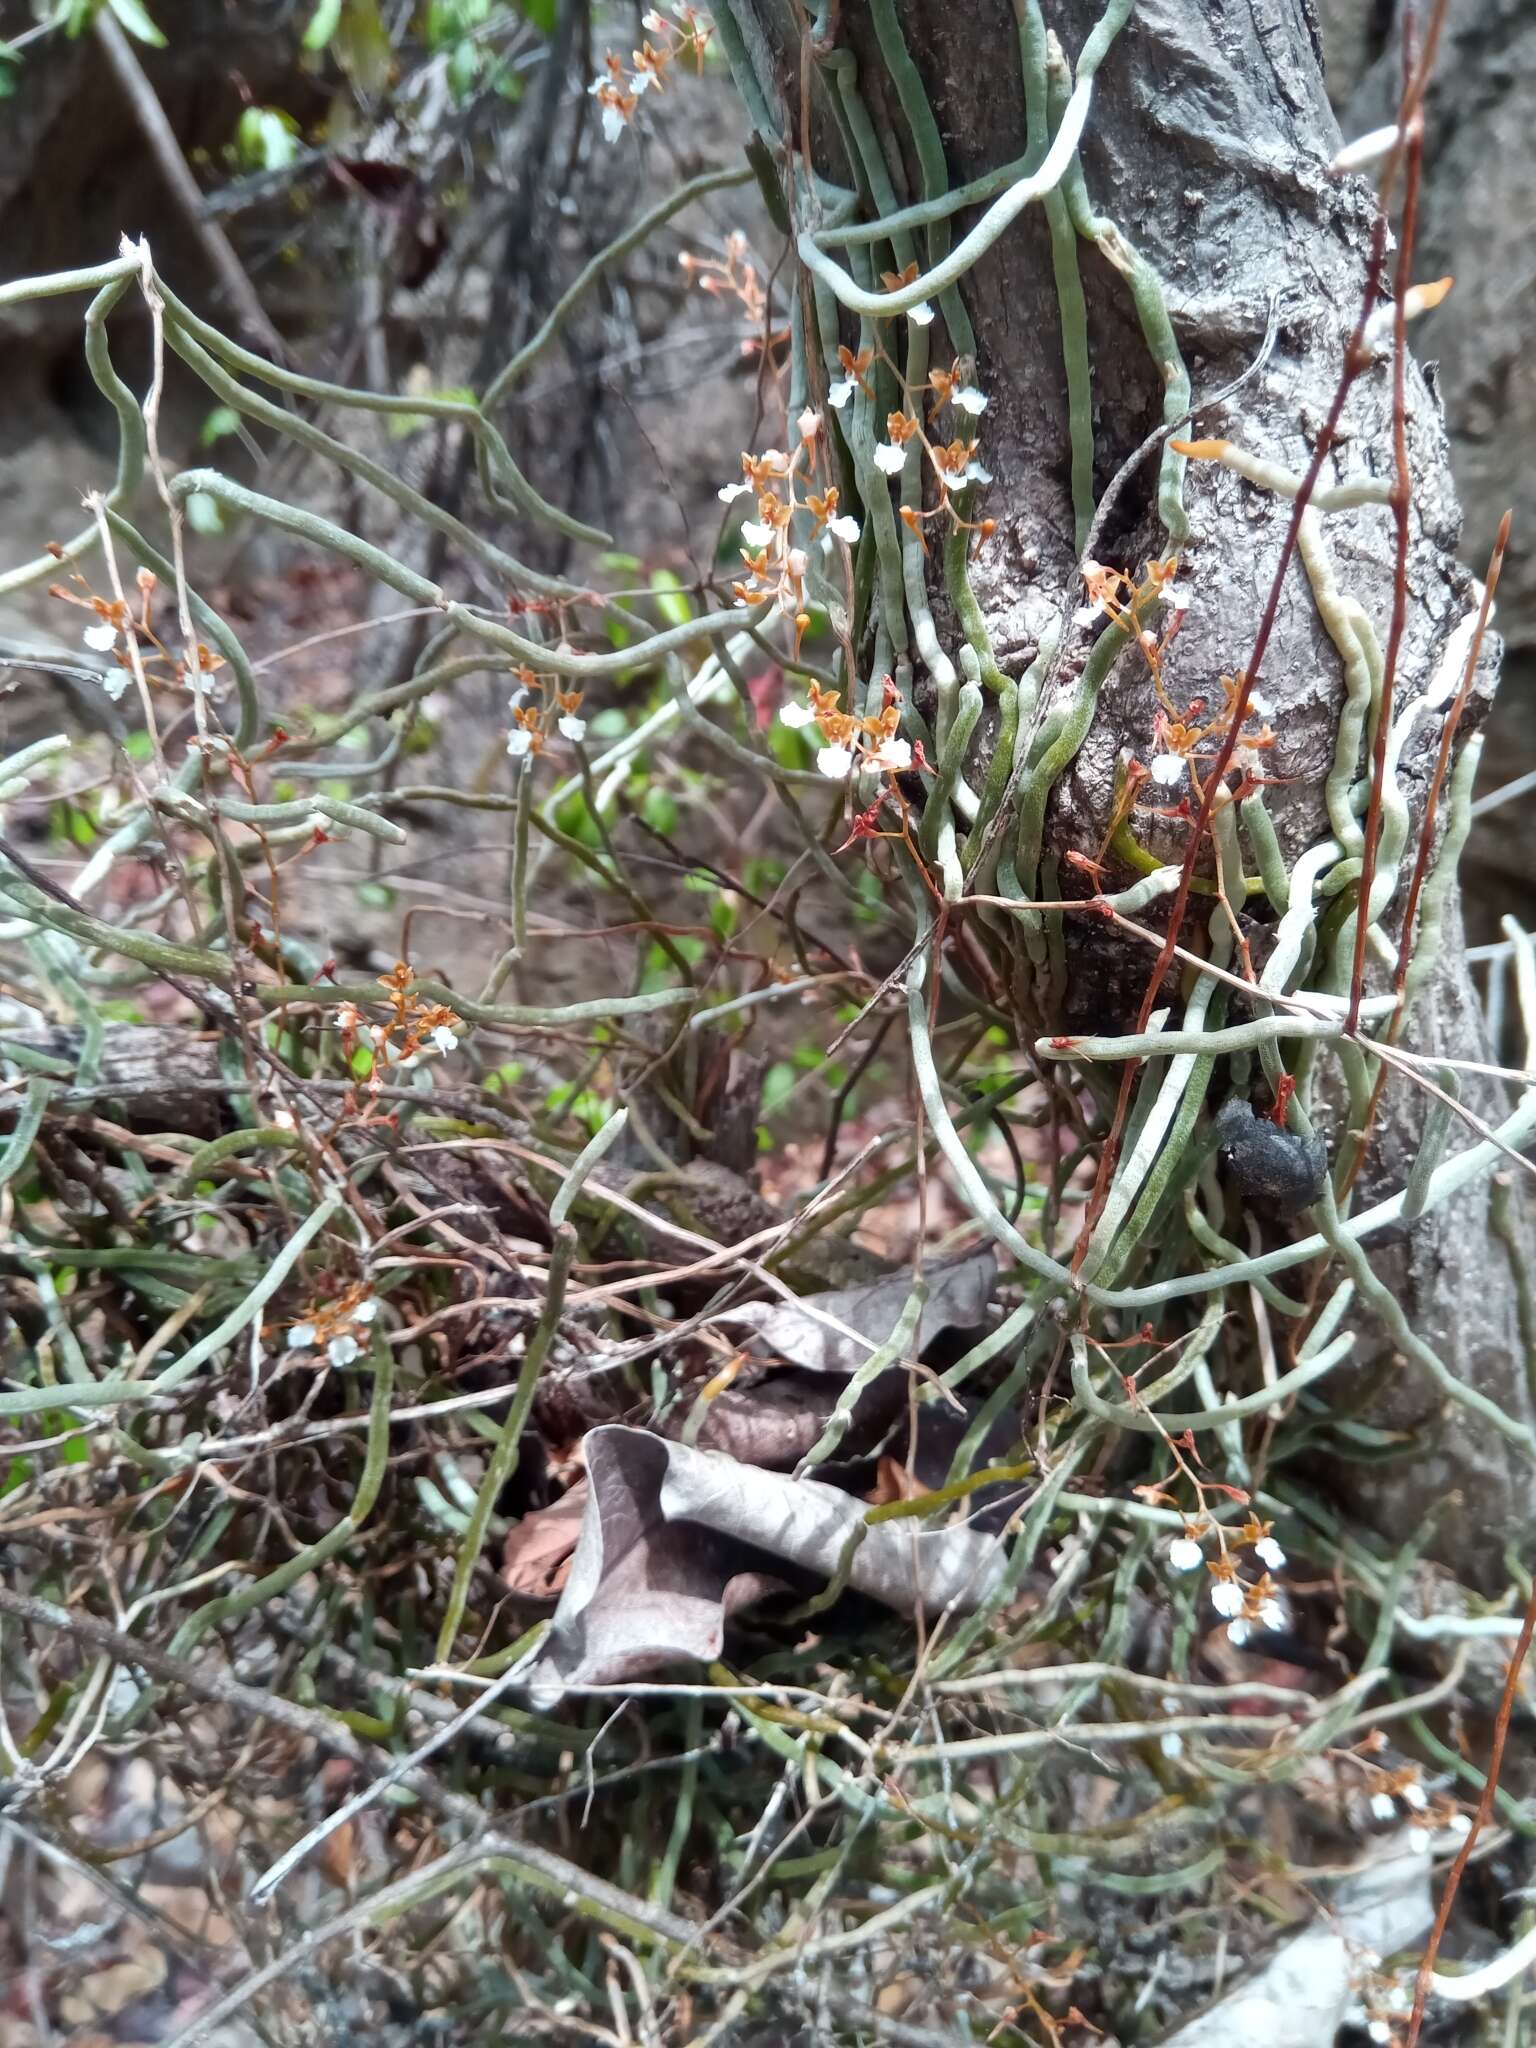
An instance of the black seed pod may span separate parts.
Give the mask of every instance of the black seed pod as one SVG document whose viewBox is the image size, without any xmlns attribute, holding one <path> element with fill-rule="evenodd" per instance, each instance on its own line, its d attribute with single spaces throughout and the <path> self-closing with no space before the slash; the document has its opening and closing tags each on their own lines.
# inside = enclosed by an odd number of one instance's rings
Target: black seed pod
<svg viewBox="0 0 1536 2048">
<path fill-rule="evenodd" d="M 1225 1103 L 1215 1120 L 1222 1164 L 1231 1183 L 1246 1200 L 1282 1217 L 1292 1216 L 1314 1203 L 1322 1193 L 1328 1170 L 1327 1148 L 1319 1137 L 1306 1138 L 1278 1127 L 1267 1117 L 1257 1116 L 1248 1100 L 1236 1096 Z"/>
</svg>

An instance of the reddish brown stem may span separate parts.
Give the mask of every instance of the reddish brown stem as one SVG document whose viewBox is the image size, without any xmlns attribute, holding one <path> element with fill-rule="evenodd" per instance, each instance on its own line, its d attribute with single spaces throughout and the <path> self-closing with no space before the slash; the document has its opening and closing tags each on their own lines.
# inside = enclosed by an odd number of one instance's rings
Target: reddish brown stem
<svg viewBox="0 0 1536 2048">
<path fill-rule="evenodd" d="M 1512 511 L 1506 511 L 1498 532 L 1462 680 L 1443 726 L 1436 765 L 1428 792 L 1415 865 L 1406 902 L 1393 987 L 1399 1000 L 1384 1034 L 1387 1044 L 1396 1044 L 1404 1015 L 1402 998 L 1415 941 L 1415 922 L 1432 851 L 1439 800 L 1459 725 L 1472 689 L 1512 524 Z M 1389 1070 L 1385 1061 L 1379 1067 L 1371 1095 L 1339 1193 L 1340 1201 L 1348 1194 L 1365 1159 Z"/>
<path fill-rule="evenodd" d="M 1460 1884 L 1480 1832 L 1492 1813 L 1515 1694 L 1536 1628 L 1536 1593 L 1532 1593 L 1507 1671 L 1493 1733 L 1483 1792 L 1470 1829 L 1448 1873 L 1429 1940 L 1418 1971 L 1406 2048 L 1417 2048 L 1435 1962 Z"/>
</svg>

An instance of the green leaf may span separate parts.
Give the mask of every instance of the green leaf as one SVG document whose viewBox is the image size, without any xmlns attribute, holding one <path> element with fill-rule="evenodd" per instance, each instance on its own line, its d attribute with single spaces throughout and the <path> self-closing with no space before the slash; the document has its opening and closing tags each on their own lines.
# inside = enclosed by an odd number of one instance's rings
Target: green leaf
<svg viewBox="0 0 1536 2048">
<path fill-rule="evenodd" d="M 472 40 L 465 38 L 456 43 L 448 62 L 447 77 L 451 93 L 457 102 L 462 102 L 472 94 L 481 74 L 481 51 Z"/>
<path fill-rule="evenodd" d="M 167 39 L 150 17 L 140 0 L 106 0 L 110 11 L 127 32 L 138 40 L 152 47 L 162 48 L 167 46 Z"/>
<path fill-rule="evenodd" d="M 683 594 L 680 579 L 671 571 L 659 569 L 654 571 L 650 579 L 651 590 L 656 594 L 657 609 L 668 626 L 679 626 L 692 622 L 694 610 L 687 596 Z"/>
<path fill-rule="evenodd" d="M 547 36 L 553 33 L 558 12 L 559 0 L 515 0 L 518 10 L 530 24 Z"/>
<path fill-rule="evenodd" d="M 746 861 L 742 873 L 742 880 L 749 891 L 761 895 L 772 895 L 784 880 L 786 873 L 785 865 L 781 860 L 759 857 Z"/>
<path fill-rule="evenodd" d="M 194 532 L 207 536 L 215 536 L 224 533 L 225 525 L 221 509 L 217 500 L 208 493 L 198 491 L 189 494 L 184 507 L 187 520 Z"/>
<path fill-rule="evenodd" d="M 596 849 L 602 846 L 602 834 L 588 805 L 584 791 L 578 790 L 570 793 L 557 810 L 556 821 L 560 829 L 586 846 Z"/>
<path fill-rule="evenodd" d="M 8 44 L 0 43 L 0 100 L 12 97 L 18 89 L 18 76 L 20 68 L 20 60 Z"/>
<path fill-rule="evenodd" d="M 489 20 L 493 0 L 431 0 L 426 17 L 426 39 L 432 50 L 439 50 L 469 34 Z"/>
<path fill-rule="evenodd" d="M 860 900 L 853 908 L 853 916 L 856 922 L 863 924 L 877 924 L 882 921 L 881 912 L 884 900 L 884 885 L 872 869 L 866 867 L 861 869 L 855 886 Z"/>
<path fill-rule="evenodd" d="M 1342 1436 L 1368 1449 L 1386 1449 L 1401 1446 L 1411 1440 L 1404 1432 L 1391 1430 L 1368 1424 L 1347 1416 L 1336 1416 L 1331 1418 L 1333 1428 Z"/>
<path fill-rule="evenodd" d="M 653 784 L 647 788 L 640 807 L 640 816 L 647 825 L 656 831 L 669 835 L 675 830 L 678 820 L 678 805 L 670 793 L 657 785 Z"/>
<path fill-rule="evenodd" d="M 396 900 L 395 892 L 385 883 L 370 880 L 359 883 L 356 892 L 358 900 L 369 907 L 390 908 Z"/>
<path fill-rule="evenodd" d="M 304 34 L 302 41 L 304 50 L 322 51 L 328 47 L 340 22 L 342 10 L 342 0 L 320 0 Z"/>
<path fill-rule="evenodd" d="M 462 386 L 434 387 L 425 381 L 418 384 L 414 372 L 406 387 L 409 395 L 470 405 L 476 404 L 476 395 L 472 389 Z M 385 427 L 391 438 L 404 439 L 431 423 L 433 416 L 425 413 L 397 413 L 386 416 Z"/>
<path fill-rule="evenodd" d="M 676 976 L 675 961 L 654 942 L 647 956 L 645 989 L 649 992 L 657 988 L 674 986 Z M 673 938 L 672 945 L 675 952 L 687 965 L 696 965 L 702 958 L 706 949 L 704 940 L 690 935 L 681 935 Z"/>
<path fill-rule="evenodd" d="M 338 60 L 359 92 L 371 96 L 381 94 L 388 85 L 394 68 L 394 49 L 376 0 L 348 0 L 335 40 L 335 49 Z"/>
<path fill-rule="evenodd" d="M 609 1116 L 612 1107 L 592 1090 L 577 1090 L 574 1083 L 559 1083 L 550 1089 L 546 1097 L 546 1107 L 552 1115 L 568 1115 L 579 1121 L 595 1132 Z"/>
<path fill-rule="evenodd" d="M 762 1109 L 765 1115 L 771 1114 L 790 1094 L 798 1078 L 794 1066 L 782 1061 L 770 1066 L 764 1078 L 761 1100 Z"/>
<path fill-rule="evenodd" d="M 89 1461 L 90 1449 L 87 1439 L 83 1436 L 71 1436 L 68 1441 L 58 1447 L 58 1462 L 65 1464 L 81 1464 Z M 49 1416 L 49 1433 L 62 1433 L 80 1427 L 83 1418 L 72 1411 L 65 1410 Z"/>
<path fill-rule="evenodd" d="M 237 147 L 242 160 L 251 167 L 264 170 L 278 170 L 288 167 L 296 158 L 298 147 L 296 121 L 279 109 L 261 106 L 249 106 L 242 112 L 237 129 Z"/>
<path fill-rule="evenodd" d="M 210 411 L 202 426 L 199 437 L 200 446 L 210 446 L 220 439 L 239 432 L 241 415 L 232 407 L 219 407 Z"/>
</svg>

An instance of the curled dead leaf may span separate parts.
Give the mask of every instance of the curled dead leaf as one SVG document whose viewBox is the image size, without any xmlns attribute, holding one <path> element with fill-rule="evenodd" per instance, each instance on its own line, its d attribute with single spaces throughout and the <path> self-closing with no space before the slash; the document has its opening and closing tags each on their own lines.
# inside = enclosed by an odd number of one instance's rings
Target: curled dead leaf
<svg viewBox="0 0 1536 2048">
<path fill-rule="evenodd" d="M 728 1616 L 783 1582 L 774 1566 L 797 1579 L 830 1579 L 846 1559 L 849 1586 L 902 1613 L 971 1612 L 994 1589 L 1005 1565 L 1001 1543 L 960 1523 L 930 1528 L 912 1521 L 866 1524 L 864 1503 L 824 1483 L 766 1471 L 627 1427 L 609 1424 L 590 1432 L 586 1446 L 590 1486 L 577 1547 L 540 1661 L 531 1674 L 535 1704 L 547 1709 L 572 1685 L 622 1682 L 682 1661 L 710 1661 L 721 1653 Z"/>
<path fill-rule="evenodd" d="M 723 1312 L 714 1319 L 729 1330 L 751 1329 L 761 1344 L 801 1369 L 841 1375 L 852 1373 L 893 1333 L 912 1289 L 911 1275 L 900 1271 L 871 1282 L 802 1296 L 794 1301 L 752 1302 Z M 991 1248 L 983 1248 L 949 1265 L 928 1267 L 929 1295 L 918 1326 L 913 1348 L 919 1353 L 944 1329 L 974 1329 L 983 1323 L 996 1281 L 996 1260 Z"/>
</svg>

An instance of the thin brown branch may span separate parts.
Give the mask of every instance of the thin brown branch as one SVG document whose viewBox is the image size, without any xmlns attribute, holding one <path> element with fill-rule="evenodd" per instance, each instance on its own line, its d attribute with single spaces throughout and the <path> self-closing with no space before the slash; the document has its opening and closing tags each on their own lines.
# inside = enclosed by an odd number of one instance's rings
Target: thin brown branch
<svg viewBox="0 0 1536 2048">
<path fill-rule="evenodd" d="M 1406 2048 L 1417 2048 L 1437 1955 L 1462 1878 L 1480 1833 L 1492 1814 L 1515 1695 L 1536 1628 L 1536 1591 L 1532 1594 L 1508 1666 L 1495 1723 L 1483 1791 L 1469 1831 L 1447 1875 L 1432 1930 L 1416 1978 L 1414 2000 Z"/>
<path fill-rule="evenodd" d="M 1459 689 L 1443 725 L 1437 759 L 1426 800 L 1417 855 L 1406 902 L 1393 985 L 1399 1002 L 1383 1035 L 1387 1045 L 1395 1045 L 1406 1012 L 1403 995 L 1416 938 L 1415 928 L 1418 908 L 1432 853 L 1439 802 L 1457 733 L 1474 680 L 1509 537 L 1513 514 L 1509 509 L 1502 519 L 1491 557 L 1477 619 Z M 1354 1149 L 1339 1191 L 1341 1199 L 1350 1191 L 1366 1157 L 1387 1078 L 1388 1063 L 1383 1061 L 1377 1073 L 1364 1119 L 1354 1141 Z"/>
<path fill-rule="evenodd" d="M 151 153 L 186 222 L 213 269 L 245 334 L 280 363 L 286 359 L 286 351 L 225 231 L 203 213 L 202 194 L 159 99 L 130 42 L 109 8 L 103 6 L 95 16 L 95 34 Z"/>
</svg>

